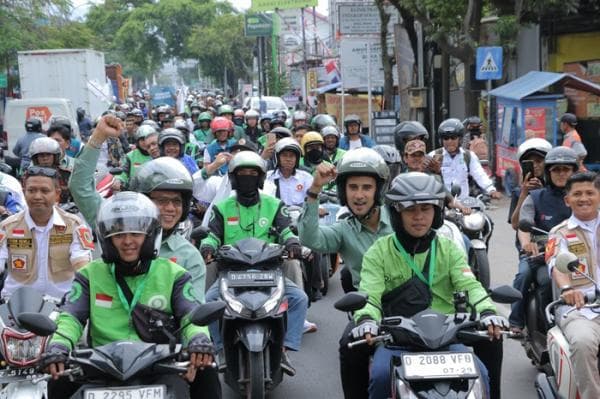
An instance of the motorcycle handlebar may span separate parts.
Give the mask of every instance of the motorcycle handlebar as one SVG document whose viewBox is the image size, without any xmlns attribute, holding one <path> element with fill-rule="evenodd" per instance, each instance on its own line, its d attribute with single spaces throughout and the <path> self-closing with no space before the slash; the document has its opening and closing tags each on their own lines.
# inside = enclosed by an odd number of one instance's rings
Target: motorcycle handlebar
<svg viewBox="0 0 600 399">
<path fill-rule="evenodd" d="M 392 339 L 392 337 L 389 333 L 385 335 L 381 335 L 371 338 L 371 343 L 384 342 L 388 341 Z M 368 342 L 365 338 L 360 340 L 354 341 L 347 344 L 348 348 L 351 349 L 356 346 L 367 344 L 368 344 Z"/>
</svg>

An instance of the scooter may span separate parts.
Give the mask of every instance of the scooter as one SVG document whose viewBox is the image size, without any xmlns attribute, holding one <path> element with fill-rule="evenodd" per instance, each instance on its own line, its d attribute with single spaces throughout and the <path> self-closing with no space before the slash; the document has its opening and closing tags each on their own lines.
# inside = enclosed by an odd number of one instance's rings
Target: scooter
<svg viewBox="0 0 600 399">
<path fill-rule="evenodd" d="M 285 291 L 284 276 L 281 267 L 283 256 L 283 247 L 276 244 L 270 244 L 254 238 L 239 240 L 236 244 L 222 246 L 217 253 L 216 259 L 219 266 L 220 295 L 227 305 L 226 311 L 221 321 L 220 329 L 224 345 L 224 354 L 226 362 L 225 381 L 228 385 L 242 396 L 253 399 L 264 398 L 266 393 L 273 390 L 284 379 L 281 364 L 282 350 L 286 328 L 287 312 L 287 300 L 284 295 Z"/>
<path fill-rule="evenodd" d="M 65 365 L 65 370 L 58 374 L 62 377 L 68 377 L 73 381 L 83 384 L 70 398 L 74 399 L 119 398 L 170 399 L 189 398 L 189 386 L 179 375 L 186 372 L 190 361 L 179 360 L 181 356 L 185 356 L 181 345 L 176 343 L 175 335 L 168 332 L 165 327 L 156 323 L 156 329 L 163 329 L 169 340 L 169 344 L 158 344 L 135 341 L 119 341 L 93 348 L 71 350 Z M 28 330 L 44 338 L 56 332 L 57 326 L 51 319 L 41 313 L 23 312 L 17 318 L 20 324 Z M 224 310 L 224 305 L 221 301 L 197 306 L 190 314 L 190 322 L 183 326 L 179 330 L 190 324 L 205 325 L 220 317 Z M 51 379 L 50 374 L 32 379 L 35 384 Z"/>
<path fill-rule="evenodd" d="M 576 384 L 576 378 L 571 360 L 570 345 L 558 324 L 554 324 L 557 317 L 566 317 L 572 309 L 560 316 L 556 316 L 556 310 L 561 306 L 566 304 L 563 299 L 559 298 L 548 305 L 545 310 L 547 321 L 553 326 L 548 330 L 547 341 L 551 371 L 543 373 L 538 373 L 535 383 L 535 388 L 540 399 L 560 398 L 565 399 L 577 399 L 581 397 Z M 596 291 L 586 293 L 585 298 L 586 304 L 584 308 L 596 309 L 597 312 L 600 307 L 600 290 L 595 281 L 579 271 L 579 259 L 572 252 L 564 252 L 557 255 L 555 266 L 560 272 L 568 274 L 575 273 L 593 283 Z"/>
<path fill-rule="evenodd" d="M 486 390 L 474 354 L 470 351 L 461 352 L 449 351 L 448 346 L 455 343 L 473 343 L 488 339 L 487 329 L 484 331 L 475 308 L 478 303 L 491 296 L 492 300 L 501 303 L 511 303 L 521 298 L 520 292 L 509 286 L 503 286 L 493 290 L 490 294 L 474 304 L 469 304 L 467 292 L 459 292 L 454 294 L 455 314 L 448 315 L 439 313 L 429 309 L 420 312 L 409 318 L 393 316 L 383 318 L 379 325 L 379 335 L 371 339 L 372 342 L 380 342 L 389 348 L 407 347 L 408 351 L 391 359 L 391 398 L 486 398 Z M 359 292 L 352 292 L 347 294 L 334 304 L 337 310 L 352 312 L 364 307 L 368 300 L 367 294 Z M 367 343 L 366 338 L 347 344 L 350 348 Z M 505 331 L 502 335 L 511 336 L 511 332 Z"/>
<path fill-rule="evenodd" d="M 47 338 L 32 333 L 23 327 L 18 320 L 19 315 L 25 312 L 35 312 L 48 317 L 57 317 L 56 306 L 57 300 L 45 298 L 37 291 L 29 287 L 19 287 L 8 300 L 0 305 L 0 335 L 1 341 L 0 352 L 6 365 L 0 368 L 0 398 L 25 399 L 47 398 L 46 382 L 35 383 L 34 381 L 39 375 L 36 365 L 46 346 Z"/>
</svg>

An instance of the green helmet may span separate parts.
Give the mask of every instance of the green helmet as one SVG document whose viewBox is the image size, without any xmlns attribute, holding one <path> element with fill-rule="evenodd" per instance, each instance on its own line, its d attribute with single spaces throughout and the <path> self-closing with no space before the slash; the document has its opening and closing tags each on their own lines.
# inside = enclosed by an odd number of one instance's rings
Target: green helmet
<svg viewBox="0 0 600 399">
<path fill-rule="evenodd" d="M 212 114 L 209 112 L 202 112 L 198 117 L 198 122 L 206 121 L 208 122 L 212 121 Z"/>
<path fill-rule="evenodd" d="M 188 216 L 193 190 L 193 182 L 192 177 L 185 167 L 176 159 L 169 157 L 161 157 L 143 164 L 137 171 L 129 184 L 129 190 L 149 195 L 152 191 L 171 191 L 182 192 L 183 210 L 180 222 L 185 220 Z"/>
<path fill-rule="evenodd" d="M 232 114 L 233 116 L 233 109 L 230 105 L 226 104 L 222 105 L 218 108 L 218 115 L 221 116 L 227 114 Z"/>
<path fill-rule="evenodd" d="M 149 125 L 141 125 L 137 130 L 135 134 L 135 140 L 136 142 L 142 139 L 144 139 L 152 135 L 157 134 L 158 134 L 157 130 L 153 127 Z"/>
<path fill-rule="evenodd" d="M 344 207 L 347 203 L 346 192 L 346 182 L 348 177 L 353 176 L 370 176 L 376 178 L 377 186 L 375 201 L 376 204 L 381 204 L 386 181 L 389 177 L 389 169 L 384 159 L 374 150 L 366 147 L 362 147 L 346 153 L 339 162 L 337 166 L 337 176 L 336 181 L 337 191 L 340 202 Z"/>
<path fill-rule="evenodd" d="M 229 171 L 229 176 L 233 190 L 237 188 L 237 183 L 236 170 L 243 168 L 251 168 L 257 170 L 260 176 L 258 187 L 262 189 L 265 180 L 267 169 L 266 163 L 260 155 L 252 151 L 242 151 L 237 153 L 230 162 L 228 167 Z"/>
</svg>

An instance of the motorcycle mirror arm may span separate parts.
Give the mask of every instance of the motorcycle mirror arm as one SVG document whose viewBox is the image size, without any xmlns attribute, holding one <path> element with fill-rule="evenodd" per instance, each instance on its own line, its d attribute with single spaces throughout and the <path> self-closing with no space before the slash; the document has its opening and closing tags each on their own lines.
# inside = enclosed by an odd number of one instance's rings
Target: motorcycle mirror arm
<svg viewBox="0 0 600 399">
<path fill-rule="evenodd" d="M 174 334 L 171 333 L 164 325 L 161 320 L 157 320 L 156 323 L 156 328 L 160 329 L 165 335 L 168 338 L 169 342 L 169 350 L 172 354 L 173 353 L 177 344 L 177 339 Z M 186 324 L 185 326 L 181 327 L 177 330 L 176 331 L 177 333 L 187 326 Z M 188 325 L 191 324 L 190 322 Z"/>
</svg>

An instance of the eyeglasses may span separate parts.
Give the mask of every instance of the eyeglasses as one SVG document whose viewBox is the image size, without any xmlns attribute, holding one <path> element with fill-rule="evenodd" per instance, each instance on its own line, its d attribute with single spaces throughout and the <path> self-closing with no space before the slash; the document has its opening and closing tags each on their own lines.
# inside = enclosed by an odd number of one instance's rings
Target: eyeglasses
<svg viewBox="0 0 600 399">
<path fill-rule="evenodd" d="M 444 136 L 443 139 L 444 141 L 451 140 L 456 140 L 460 137 L 457 135 L 453 135 L 449 136 Z"/>
<path fill-rule="evenodd" d="M 32 176 L 43 176 L 53 178 L 57 178 L 58 176 L 58 171 L 55 169 L 46 167 L 36 166 L 30 166 L 26 171 L 26 175 L 27 177 Z"/>
<path fill-rule="evenodd" d="M 157 206 L 162 207 L 167 206 L 170 202 L 174 207 L 178 208 L 180 208 L 183 206 L 183 202 L 181 198 L 176 198 L 160 197 L 154 198 L 150 198 Z"/>
</svg>

